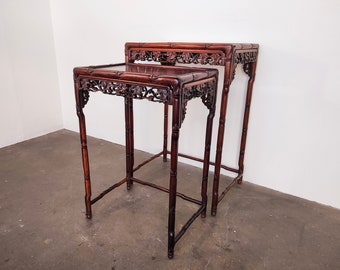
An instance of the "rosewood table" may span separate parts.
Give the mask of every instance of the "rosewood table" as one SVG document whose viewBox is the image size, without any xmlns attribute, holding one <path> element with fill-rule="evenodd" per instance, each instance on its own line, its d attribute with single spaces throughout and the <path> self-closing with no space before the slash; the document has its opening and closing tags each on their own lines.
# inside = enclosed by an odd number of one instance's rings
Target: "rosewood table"
<svg viewBox="0 0 340 270">
<path fill-rule="evenodd" d="M 158 62 L 164 65 L 187 64 L 198 64 L 205 65 L 224 66 L 224 70 L 223 89 L 221 95 L 221 100 L 219 122 L 215 161 L 209 163 L 215 166 L 212 196 L 211 215 L 216 215 L 218 203 L 222 200 L 225 195 L 235 183 L 241 184 L 243 179 L 245 150 L 250 109 L 258 55 L 259 46 L 255 44 L 221 43 L 125 43 L 125 59 L 126 63 L 132 63 L 136 61 L 149 61 Z M 238 168 L 234 168 L 221 164 L 228 100 L 228 96 L 231 84 L 234 78 L 237 65 L 242 65 L 244 71 L 249 77 L 243 116 L 242 130 L 238 156 Z M 219 194 L 219 181 L 221 168 L 236 173 L 231 183 Z M 166 160 L 167 149 L 168 117 L 168 104 L 164 105 L 164 132 L 163 155 L 164 160 Z M 179 153 L 180 156 L 202 162 L 202 159 Z"/>
<path fill-rule="evenodd" d="M 74 80 L 77 114 L 79 118 L 81 147 L 85 186 L 86 218 L 92 218 L 91 206 L 109 192 L 126 182 L 128 190 L 134 182 L 149 186 L 169 193 L 168 232 L 168 257 L 173 258 L 175 245 L 195 219 L 199 216 L 205 217 L 207 201 L 207 184 L 213 119 L 215 111 L 217 80 L 218 73 L 217 69 L 180 67 L 126 63 L 126 64 L 80 67 L 74 69 Z M 85 121 L 83 109 L 89 100 L 89 92 L 97 92 L 124 97 L 125 103 L 126 150 L 126 177 L 107 189 L 95 198 L 91 199 L 91 188 L 89 158 Z M 170 158 L 171 156 L 169 189 L 154 184 L 134 177 L 133 173 L 142 166 L 163 154 L 163 151 L 134 168 L 134 142 L 133 119 L 133 99 L 143 99 L 172 106 L 172 128 Z M 201 200 L 196 199 L 177 192 L 177 179 L 178 145 L 180 127 L 185 117 L 187 103 L 192 99 L 200 97 L 203 103 L 207 107 L 209 112 L 207 117 L 201 189 Z M 175 228 L 176 196 L 198 205 L 199 208 L 176 235 Z"/>
</svg>

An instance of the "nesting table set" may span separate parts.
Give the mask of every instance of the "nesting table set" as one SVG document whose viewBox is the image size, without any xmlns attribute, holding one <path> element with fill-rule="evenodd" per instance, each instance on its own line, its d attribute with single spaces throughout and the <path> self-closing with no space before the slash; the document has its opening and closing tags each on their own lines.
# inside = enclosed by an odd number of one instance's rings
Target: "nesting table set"
<svg viewBox="0 0 340 270">
<path fill-rule="evenodd" d="M 236 183 L 242 183 L 244 167 L 244 160 L 249 114 L 258 53 L 258 44 L 186 43 L 125 43 L 125 63 L 108 65 L 81 67 L 74 68 L 74 82 L 77 114 L 79 119 L 82 158 L 84 174 L 86 217 L 92 218 L 92 205 L 112 190 L 125 183 L 129 191 L 134 183 L 139 183 L 169 193 L 168 224 L 168 258 L 173 258 L 175 245 L 198 216 L 205 217 L 207 205 L 207 189 L 209 165 L 214 165 L 211 215 L 216 215 L 218 205 L 230 188 Z M 91 198 L 91 190 L 90 169 L 85 120 L 83 109 L 89 100 L 89 92 L 101 92 L 105 94 L 120 96 L 124 98 L 125 108 L 126 160 L 126 177 L 108 188 L 95 198 Z M 137 166 L 134 163 L 134 132 L 133 99 L 142 99 L 164 104 L 164 136 L 162 151 Z M 238 64 L 243 65 L 243 69 L 249 77 L 246 96 L 240 147 L 238 161 L 238 168 L 232 168 L 222 164 L 223 143 L 229 90 L 235 74 L 235 70 Z M 178 148 L 179 132 L 185 117 L 187 104 L 193 98 L 200 98 L 202 102 L 208 111 L 205 134 L 205 143 L 203 147 L 203 158 L 195 157 L 180 153 Z M 181 193 L 177 192 L 177 168 L 179 156 L 198 161 L 203 163 L 200 199 L 193 198 Z M 170 165 L 169 188 L 157 185 L 134 177 L 134 172 L 156 158 L 162 156 L 165 163 L 170 155 Z M 175 232 L 176 202 L 177 197 L 198 205 L 198 209 L 176 234 Z M 213 121 L 215 111 L 217 95 L 221 95 L 221 101 L 215 158 L 215 162 L 210 162 L 210 155 Z M 223 191 L 219 193 L 219 181 L 221 168 L 238 174 Z M 205 65 L 214 66 L 224 66 L 223 88 L 221 93 L 217 93 L 218 71 Z M 169 105 L 172 106 L 170 152 L 168 148 L 168 124 Z M 185 64 L 199 64 L 199 67 L 176 66 L 176 63 Z"/>
</svg>

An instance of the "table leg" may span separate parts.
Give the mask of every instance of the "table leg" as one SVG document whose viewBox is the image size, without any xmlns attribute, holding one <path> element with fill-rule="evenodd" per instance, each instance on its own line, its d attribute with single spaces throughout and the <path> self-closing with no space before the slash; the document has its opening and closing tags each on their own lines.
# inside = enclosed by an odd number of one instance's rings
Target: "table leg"
<svg viewBox="0 0 340 270">
<path fill-rule="evenodd" d="M 203 167 L 202 184 L 201 191 L 202 203 L 205 208 L 201 215 L 202 219 L 206 217 L 207 198 L 207 186 L 208 182 L 209 166 L 210 156 L 211 142 L 212 136 L 213 120 L 215 113 L 216 94 L 212 95 L 213 99 L 210 109 L 209 107 L 209 113 L 207 117 L 206 131 L 205 140 L 205 145 L 204 156 Z"/>
<path fill-rule="evenodd" d="M 215 165 L 214 176 L 213 187 L 212 200 L 211 215 L 215 217 L 217 209 L 218 202 L 218 198 L 219 194 L 218 194 L 221 163 L 223 146 L 225 126 L 226 116 L 228 97 L 230 86 L 230 84 L 225 84 L 224 87 L 222 94 L 221 101 L 220 114 L 218 132 L 217 145 L 216 150 Z"/>
<path fill-rule="evenodd" d="M 82 158 L 83 169 L 84 173 L 85 193 L 85 197 L 86 217 L 89 219 L 93 218 L 92 217 L 91 202 L 91 186 L 90 175 L 89 158 L 87 144 L 86 126 L 85 121 L 85 116 L 83 112 L 83 106 L 84 108 L 83 99 L 83 91 L 79 90 L 79 86 L 77 82 L 75 82 L 76 103 L 77 113 L 79 119 L 80 135 L 81 146 Z"/>
<path fill-rule="evenodd" d="M 248 125 L 250 110 L 252 95 L 254 80 L 255 80 L 256 62 L 245 64 L 244 64 L 243 68 L 245 72 L 249 77 L 247 88 L 246 101 L 243 120 L 243 124 L 241 141 L 240 148 L 238 166 L 239 164 L 239 175 L 241 176 L 238 180 L 238 184 L 241 184 L 243 179 L 244 163 L 244 158 L 246 143 Z"/>
<path fill-rule="evenodd" d="M 164 104 L 164 116 L 163 133 L 163 162 L 166 162 L 167 160 L 167 153 L 168 135 L 168 112 L 169 106 L 168 104 Z"/>
<path fill-rule="evenodd" d="M 170 168 L 170 172 L 169 195 L 169 206 L 168 229 L 168 257 L 169 259 L 173 258 L 174 254 L 175 238 L 175 221 L 176 203 L 177 181 L 177 174 L 178 154 L 178 150 L 179 128 L 180 124 L 179 115 L 180 104 L 178 99 L 174 99 L 173 106 L 172 124 L 171 147 L 171 153 L 170 162 L 171 160 Z"/>
<path fill-rule="evenodd" d="M 126 177 L 127 189 L 130 190 L 133 183 L 132 179 L 133 177 L 134 154 L 134 144 L 133 123 L 133 98 L 129 97 L 125 97 L 125 115 L 126 147 Z"/>
</svg>

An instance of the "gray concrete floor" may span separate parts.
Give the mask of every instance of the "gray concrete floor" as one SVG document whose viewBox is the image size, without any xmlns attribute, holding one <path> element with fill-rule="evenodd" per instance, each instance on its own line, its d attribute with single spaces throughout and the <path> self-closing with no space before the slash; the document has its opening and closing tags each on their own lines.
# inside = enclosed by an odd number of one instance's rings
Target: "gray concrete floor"
<svg viewBox="0 0 340 270">
<path fill-rule="evenodd" d="M 84 192 L 79 140 L 79 134 L 62 130 L 35 139 L 0 149 L 0 269 L 205 269 L 340 269 L 340 211 L 335 209 L 277 192 L 245 182 L 230 191 L 219 206 L 217 217 L 198 218 L 175 247 L 175 259 L 167 260 L 167 194 L 142 185 L 135 184 L 130 192 L 123 185 L 110 193 L 93 206 L 94 215 L 92 220 L 87 220 L 84 215 Z M 93 196 L 124 176 L 125 164 L 124 147 L 101 140 L 89 138 L 90 155 L 92 174 Z M 199 198 L 200 179 L 200 169 L 191 166 L 179 164 L 179 190 Z M 137 172 L 138 177 L 167 185 L 168 181 L 168 164 L 158 159 Z M 178 198 L 177 217 L 177 226 L 180 227 L 197 207 Z M 150 155 L 137 150 L 135 159 L 140 160 Z M 223 182 L 228 183 L 227 177 L 222 177 Z"/>
</svg>

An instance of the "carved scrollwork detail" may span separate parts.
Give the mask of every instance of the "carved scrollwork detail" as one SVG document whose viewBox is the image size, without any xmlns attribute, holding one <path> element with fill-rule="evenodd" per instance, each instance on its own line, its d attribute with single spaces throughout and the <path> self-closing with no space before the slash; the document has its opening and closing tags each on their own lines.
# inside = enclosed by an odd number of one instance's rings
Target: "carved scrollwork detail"
<svg viewBox="0 0 340 270">
<path fill-rule="evenodd" d="M 244 52 L 240 51 L 242 52 L 237 52 L 235 53 L 234 62 L 236 64 L 244 64 L 248 63 L 255 62 L 257 58 L 257 51 L 248 51 Z"/>
<path fill-rule="evenodd" d="M 131 97 L 137 99 L 147 99 L 154 102 L 167 103 L 172 103 L 170 91 L 172 91 L 170 88 L 162 89 L 146 86 L 136 85 L 117 82 L 113 81 L 94 79 L 82 78 L 80 81 L 80 87 L 85 96 L 88 91 L 96 92 L 99 91 L 105 94 L 127 97 Z"/>
<path fill-rule="evenodd" d="M 243 64 L 243 69 L 246 74 L 250 77 L 251 75 L 251 64 L 250 63 L 247 63 Z"/>
<path fill-rule="evenodd" d="M 175 63 L 192 64 L 200 64 L 204 65 L 208 64 L 213 65 L 225 65 L 225 56 L 224 52 L 220 51 L 212 53 L 188 52 L 181 52 L 169 51 L 171 52 L 153 51 L 144 50 L 138 49 L 140 50 L 129 50 L 129 61 L 153 61 L 157 62 L 175 64 Z"/>
<path fill-rule="evenodd" d="M 182 108 L 182 112 L 181 123 L 183 122 L 186 114 L 186 110 L 187 102 L 192 99 L 195 98 L 200 97 L 202 101 L 202 102 L 209 110 L 213 110 L 215 109 L 216 87 L 216 81 L 215 79 L 211 79 L 211 80 L 203 82 L 200 84 L 192 86 L 186 87 L 184 87 L 182 97 L 183 97 Z"/>
<path fill-rule="evenodd" d="M 80 99 L 81 97 L 80 103 L 82 108 L 84 108 L 87 103 L 89 99 L 89 95 L 90 96 L 88 91 L 80 91 Z"/>
<path fill-rule="evenodd" d="M 200 84 L 189 87 L 184 87 L 183 92 L 183 101 L 186 102 L 194 98 L 200 97 L 201 98 L 204 105 L 210 110 L 214 102 L 213 102 L 215 98 L 215 87 L 216 81 L 214 80 L 210 80 Z"/>
<path fill-rule="evenodd" d="M 211 92 L 207 92 L 207 94 L 201 97 L 201 99 L 203 103 L 209 110 L 213 109 L 215 102 L 214 103 L 216 96 L 215 98 L 215 93 Z"/>
</svg>

